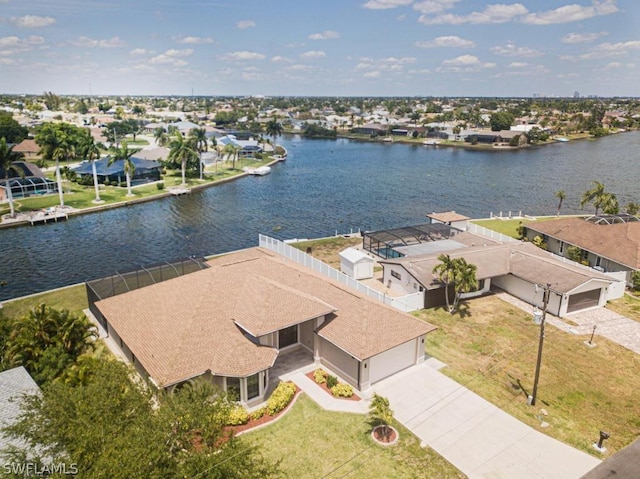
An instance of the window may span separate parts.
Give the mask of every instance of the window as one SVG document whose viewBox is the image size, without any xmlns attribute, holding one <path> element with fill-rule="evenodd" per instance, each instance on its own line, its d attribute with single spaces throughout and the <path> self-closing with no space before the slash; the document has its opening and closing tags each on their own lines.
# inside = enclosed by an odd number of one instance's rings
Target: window
<svg viewBox="0 0 640 479">
<path fill-rule="evenodd" d="M 280 330 L 278 334 L 278 348 L 281 349 L 294 344 L 298 343 L 298 326 L 297 324 L 290 327 Z"/>
<path fill-rule="evenodd" d="M 229 400 L 234 401 L 240 401 L 241 397 L 240 392 L 240 378 L 234 377 L 227 377 L 226 379 L 227 389 L 227 393 Z"/>
<path fill-rule="evenodd" d="M 258 396 L 259 394 L 259 373 L 253 375 L 246 378 L 247 386 L 247 399 L 249 400 Z"/>
<path fill-rule="evenodd" d="M 391 276 L 399 280 L 401 280 L 401 275 L 397 271 L 391 270 Z"/>
<path fill-rule="evenodd" d="M 559 253 L 561 253 L 561 255 L 564 251 L 564 247 L 565 243 L 562 241 L 560 242 Z"/>
</svg>

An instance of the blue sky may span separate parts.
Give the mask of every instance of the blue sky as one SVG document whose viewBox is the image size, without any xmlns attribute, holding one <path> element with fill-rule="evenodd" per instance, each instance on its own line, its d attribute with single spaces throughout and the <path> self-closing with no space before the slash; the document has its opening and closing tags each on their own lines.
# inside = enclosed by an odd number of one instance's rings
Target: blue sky
<svg viewBox="0 0 640 479">
<path fill-rule="evenodd" d="M 583 96 L 640 96 L 640 0 L 496 0 L 242 0 L 228 1 L 190 0 L 0 0 L 0 93 L 41 93 L 48 90 L 59 94 L 194 95 L 465 96 L 572 96 L 576 90 Z"/>
</svg>

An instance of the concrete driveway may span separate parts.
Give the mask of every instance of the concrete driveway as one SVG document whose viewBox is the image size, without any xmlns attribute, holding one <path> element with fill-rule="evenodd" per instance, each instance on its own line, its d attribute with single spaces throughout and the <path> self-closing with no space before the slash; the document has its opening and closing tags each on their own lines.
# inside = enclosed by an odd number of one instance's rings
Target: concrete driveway
<svg viewBox="0 0 640 479">
<path fill-rule="evenodd" d="M 388 398 L 397 420 L 409 429 L 423 441 L 472 479 L 480 478 L 487 479 L 567 479 L 578 478 L 599 464 L 601 461 L 545 435 L 526 425 L 437 371 L 444 364 L 430 357 L 425 363 L 406 370 L 374 385 L 372 390 Z"/>
</svg>

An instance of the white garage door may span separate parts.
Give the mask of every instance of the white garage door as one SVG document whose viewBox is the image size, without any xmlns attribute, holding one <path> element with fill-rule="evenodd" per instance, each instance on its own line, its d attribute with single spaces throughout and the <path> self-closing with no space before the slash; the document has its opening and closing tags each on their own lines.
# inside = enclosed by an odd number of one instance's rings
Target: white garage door
<svg viewBox="0 0 640 479">
<path fill-rule="evenodd" d="M 370 359 L 370 383 L 372 384 L 393 374 L 399 371 L 415 364 L 416 354 L 416 341 L 412 340 L 385 352 L 375 356 Z"/>
</svg>

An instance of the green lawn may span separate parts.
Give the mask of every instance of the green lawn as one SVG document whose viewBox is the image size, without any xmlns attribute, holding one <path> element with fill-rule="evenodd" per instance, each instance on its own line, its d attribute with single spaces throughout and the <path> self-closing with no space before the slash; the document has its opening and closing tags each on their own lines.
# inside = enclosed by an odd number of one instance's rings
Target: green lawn
<svg viewBox="0 0 640 479">
<path fill-rule="evenodd" d="M 327 238 L 291 243 L 292 246 L 306 253 L 310 247 L 311 255 L 317 259 L 326 263 L 335 268 L 339 269 L 340 265 L 340 261 L 339 252 L 351 246 L 358 246 L 362 244 L 362 238 L 358 237 L 350 238 L 339 236 Z"/>
<path fill-rule="evenodd" d="M 389 479 L 418 478 L 431 479 L 464 478 L 464 475 L 431 449 L 421 447 L 418 439 L 401 426 L 394 424 L 400 433 L 400 440 L 394 447 L 377 446 L 370 437 L 370 427 L 364 415 L 324 411 L 303 393 L 290 411 L 278 421 L 254 432 L 242 436 L 260 446 L 261 453 L 269 460 L 280 461 L 284 478 L 312 478 Z"/>
<path fill-rule="evenodd" d="M 543 216 L 532 219 L 507 219 L 503 220 L 497 219 L 490 219 L 472 220 L 471 222 L 483 227 L 517 239 L 520 239 L 517 231 L 519 226 L 528 222 L 537 222 L 553 220 L 559 218 L 556 216 Z"/>
<path fill-rule="evenodd" d="M 37 305 L 43 303 L 56 309 L 66 309 L 72 312 L 80 313 L 89 306 L 84 283 L 66 288 L 39 294 L 16 300 L 4 302 L 1 310 L 5 317 L 14 317 L 21 316 Z"/>
<path fill-rule="evenodd" d="M 606 307 L 618 313 L 636 321 L 640 322 L 640 298 L 626 294 L 622 298 L 616 299 L 608 302 Z"/>
<path fill-rule="evenodd" d="M 607 456 L 632 442 L 640 433 L 640 417 L 638 413 L 638 392 L 640 388 L 640 356 L 601 337 L 596 337 L 597 348 L 588 348 L 582 343 L 590 337 L 569 334 L 547 325 L 538 393 L 537 407 L 528 406 L 526 398 L 532 389 L 540 328 L 534 325 L 530 315 L 492 296 L 467 301 L 462 314 L 451 315 L 442 309 L 432 309 L 413 313 L 418 317 L 436 325 L 439 329 L 427 336 L 426 352 L 448 364 L 443 372 L 515 417 L 549 435 L 586 452 L 594 454 L 591 444 L 597 439 L 600 430 L 610 431 L 611 437 L 607 442 Z M 543 419 L 551 425 L 547 428 L 540 428 L 540 407 L 545 407 L 549 414 Z"/>
</svg>

